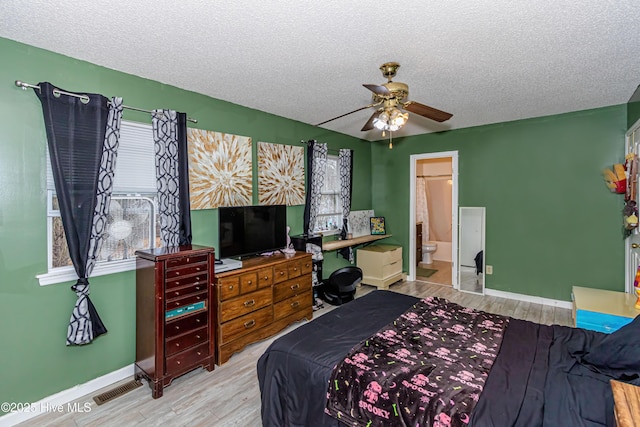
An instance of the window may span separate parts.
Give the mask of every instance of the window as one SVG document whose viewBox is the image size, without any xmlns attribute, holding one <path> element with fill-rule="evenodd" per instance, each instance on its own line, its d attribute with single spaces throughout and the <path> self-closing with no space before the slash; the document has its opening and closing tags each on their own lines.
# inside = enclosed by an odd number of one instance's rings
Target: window
<svg viewBox="0 0 640 427">
<path fill-rule="evenodd" d="M 160 230 L 157 212 L 157 195 L 155 173 L 155 151 L 151 125 L 122 121 L 121 134 L 114 179 L 114 187 L 111 199 L 107 230 L 103 239 L 97 263 L 91 276 L 107 274 L 135 269 L 135 250 L 160 246 Z M 54 186 L 50 163 L 47 154 L 47 196 L 48 272 L 38 276 L 41 285 L 73 280 L 77 278 L 69 255 Z"/>
<path fill-rule="evenodd" d="M 320 205 L 315 224 L 314 232 L 321 232 L 324 234 L 336 234 L 341 230 L 343 221 L 342 216 L 342 207 L 340 197 L 340 193 L 341 187 L 339 169 L 339 159 L 337 155 L 328 155 L 327 157 L 325 177 L 323 187 L 321 194 Z"/>
</svg>

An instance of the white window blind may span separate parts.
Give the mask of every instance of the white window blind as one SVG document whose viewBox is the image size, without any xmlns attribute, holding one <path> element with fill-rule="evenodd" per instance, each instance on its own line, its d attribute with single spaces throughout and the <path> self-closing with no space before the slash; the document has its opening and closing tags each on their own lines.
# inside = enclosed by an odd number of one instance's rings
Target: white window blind
<svg viewBox="0 0 640 427">
<path fill-rule="evenodd" d="M 152 129 L 151 125 L 134 122 L 122 121 L 121 126 L 121 132 L 116 164 L 113 194 L 135 194 L 156 192 L 155 161 L 155 152 Z M 47 149 L 47 190 L 55 190 L 51 165 Z"/>
</svg>

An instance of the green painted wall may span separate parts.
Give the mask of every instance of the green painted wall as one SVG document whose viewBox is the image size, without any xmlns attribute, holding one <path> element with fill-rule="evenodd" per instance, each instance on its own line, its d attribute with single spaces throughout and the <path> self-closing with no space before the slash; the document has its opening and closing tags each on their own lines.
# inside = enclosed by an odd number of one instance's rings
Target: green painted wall
<svg viewBox="0 0 640 427">
<path fill-rule="evenodd" d="M 394 150 L 389 150 L 383 141 L 374 145 L 372 157 L 374 175 L 373 186 L 373 207 L 377 215 L 385 216 L 389 231 L 398 244 L 409 246 L 409 172 L 411 154 L 457 150 L 459 154 L 459 206 L 486 206 L 486 263 L 493 265 L 494 274 L 486 277 L 486 288 L 569 301 L 572 285 L 618 290 L 624 290 L 624 261 L 621 222 L 622 196 L 611 193 L 604 185 L 601 169 L 623 160 L 626 123 L 626 106 L 622 105 L 592 110 L 405 138 L 394 142 Z M 408 256 L 405 255 L 405 271 L 408 267 Z"/>
<path fill-rule="evenodd" d="M 330 148 L 351 148 L 355 150 L 354 209 L 371 209 L 371 144 L 364 141 L 176 88 L 0 38 L 0 130 L 0 283 L 0 310 L 4 327 L 0 333 L 3 346 L 0 356 L 0 401 L 17 402 L 32 402 L 114 371 L 135 362 L 135 273 L 128 272 L 91 279 L 91 297 L 109 331 L 89 345 L 69 348 L 65 344 L 67 325 L 76 296 L 69 288 L 72 282 L 41 287 L 34 276 L 47 271 L 46 244 L 45 162 L 46 139 L 40 103 L 31 90 L 24 92 L 13 85 L 15 79 L 34 84 L 47 80 L 67 90 L 98 92 L 108 96 L 123 96 L 125 104 L 146 109 L 167 108 L 183 111 L 200 122 L 195 127 L 251 137 L 254 143 L 254 160 L 257 141 L 297 145 L 301 140 L 314 139 L 328 143 Z M 192 212 L 194 243 L 217 245 L 217 209 Z M 294 234 L 302 232 L 303 206 L 288 207 L 288 220 Z M 150 123 L 150 115 L 125 110 L 124 119 Z M 257 204 L 257 189 L 254 181 L 254 200 Z"/>
</svg>

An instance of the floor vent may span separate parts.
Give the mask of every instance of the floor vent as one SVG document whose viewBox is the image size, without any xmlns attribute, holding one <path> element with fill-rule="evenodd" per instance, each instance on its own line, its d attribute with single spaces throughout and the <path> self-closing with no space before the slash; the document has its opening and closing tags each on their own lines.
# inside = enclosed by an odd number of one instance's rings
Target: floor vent
<svg viewBox="0 0 640 427">
<path fill-rule="evenodd" d="M 93 397 L 93 398 L 97 405 L 101 405 L 118 397 L 141 386 L 142 382 L 138 380 L 132 380 L 132 381 L 117 387 L 111 390 L 101 394 Z"/>
</svg>

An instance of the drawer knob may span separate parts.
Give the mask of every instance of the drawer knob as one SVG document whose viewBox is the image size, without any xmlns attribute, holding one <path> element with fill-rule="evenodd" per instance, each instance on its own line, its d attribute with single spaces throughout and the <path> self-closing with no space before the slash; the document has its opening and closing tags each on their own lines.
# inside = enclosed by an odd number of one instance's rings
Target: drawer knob
<svg viewBox="0 0 640 427">
<path fill-rule="evenodd" d="M 179 361 L 176 361 L 176 364 L 179 365 L 181 364 L 181 361 L 177 360 Z"/>
<path fill-rule="evenodd" d="M 252 280 L 250 280 L 246 283 L 249 285 L 253 284 L 252 283 Z"/>
<path fill-rule="evenodd" d="M 200 335 L 196 335 L 196 339 L 200 339 L 202 337 Z"/>
<path fill-rule="evenodd" d="M 176 295 L 174 296 L 179 296 L 180 294 L 179 290 L 178 292 L 177 290 L 174 294 Z"/>
<path fill-rule="evenodd" d="M 268 280 L 268 276 L 264 276 L 264 280 Z"/>
<path fill-rule="evenodd" d="M 234 286 L 233 285 L 229 285 L 228 289 L 231 290 L 233 290 Z"/>
<path fill-rule="evenodd" d="M 244 304 L 245 307 L 249 307 L 255 305 L 255 299 L 253 299 L 251 300 L 245 301 Z"/>
<path fill-rule="evenodd" d="M 197 353 L 198 356 L 201 356 L 202 353 L 199 351 Z"/>
<path fill-rule="evenodd" d="M 296 284 L 289 287 L 293 290 L 299 289 L 298 288 L 300 287 L 299 283 L 296 283 Z"/>
<path fill-rule="evenodd" d="M 299 301 L 295 301 L 291 303 L 291 307 L 294 308 L 298 306 L 299 305 Z"/>
<path fill-rule="evenodd" d="M 175 330 L 180 330 L 180 328 L 177 324 L 175 327 Z"/>
<path fill-rule="evenodd" d="M 294 267 L 293 270 L 296 271 L 297 271 L 297 267 Z"/>
<path fill-rule="evenodd" d="M 196 319 L 196 323 L 200 323 L 202 321 L 199 319 L 200 318 Z"/>
<path fill-rule="evenodd" d="M 180 347 L 180 344 L 178 343 L 175 344 L 176 347 Z"/>
<path fill-rule="evenodd" d="M 200 290 L 200 287 L 199 286 L 195 286 L 196 291 L 197 290 Z"/>
<path fill-rule="evenodd" d="M 255 324 L 255 320 L 252 319 L 252 320 L 245 322 L 244 325 L 245 328 L 248 329 L 254 326 Z"/>
<path fill-rule="evenodd" d="M 281 276 L 284 275 L 284 271 L 280 271 L 280 274 Z"/>
</svg>

